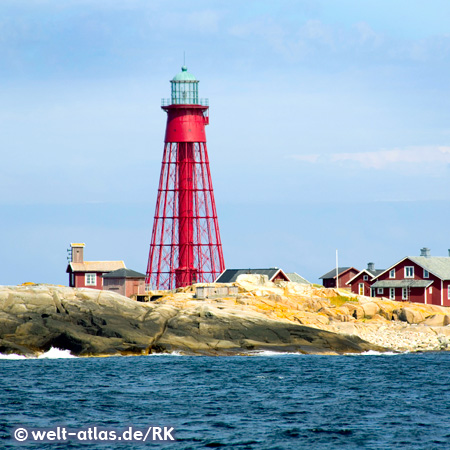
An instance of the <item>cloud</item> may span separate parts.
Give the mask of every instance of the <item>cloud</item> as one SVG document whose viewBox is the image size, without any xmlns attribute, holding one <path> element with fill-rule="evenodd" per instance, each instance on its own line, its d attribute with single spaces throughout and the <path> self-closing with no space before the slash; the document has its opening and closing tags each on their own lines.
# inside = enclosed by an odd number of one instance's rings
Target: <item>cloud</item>
<svg viewBox="0 0 450 450">
<path fill-rule="evenodd" d="M 337 164 L 344 165 L 348 163 L 355 163 L 359 166 L 368 169 L 382 170 L 391 169 L 397 170 L 400 167 L 405 165 L 409 168 L 416 168 L 420 170 L 423 168 L 432 166 L 437 167 L 450 164 L 450 146 L 417 146 L 419 147 L 399 148 L 367 152 L 339 153 L 325 155 L 317 154 L 291 155 L 291 157 L 297 160 L 311 163 L 328 164 Z"/>
</svg>

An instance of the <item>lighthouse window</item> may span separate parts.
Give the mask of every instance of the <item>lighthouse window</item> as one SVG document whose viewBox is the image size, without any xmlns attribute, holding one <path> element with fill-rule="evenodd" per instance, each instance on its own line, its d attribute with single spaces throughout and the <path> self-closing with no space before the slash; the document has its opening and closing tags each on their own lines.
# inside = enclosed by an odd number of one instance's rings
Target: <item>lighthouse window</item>
<svg viewBox="0 0 450 450">
<path fill-rule="evenodd" d="M 96 274 L 94 273 L 86 273 L 85 276 L 85 285 L 88 286 L 95 286 L 96 284 Z"/>
</svg>

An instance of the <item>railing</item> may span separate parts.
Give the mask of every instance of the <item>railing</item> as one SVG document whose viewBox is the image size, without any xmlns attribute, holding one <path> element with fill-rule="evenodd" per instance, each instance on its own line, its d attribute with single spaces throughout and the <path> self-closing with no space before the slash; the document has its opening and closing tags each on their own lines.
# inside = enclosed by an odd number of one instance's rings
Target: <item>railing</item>
<svg viewBox="0 0 450 450">
<path fill-rule="evenodd" d="M 167 106 L 180 104 L 181 105 L 194 105 L 209 106 L 209 99 L 201 98 L 202 99 L 193 100 L 189 99 L 185 100 L 178 99 L 164 98 L 166 99 L 161 99 L 161 106 Z"/>
</svg>

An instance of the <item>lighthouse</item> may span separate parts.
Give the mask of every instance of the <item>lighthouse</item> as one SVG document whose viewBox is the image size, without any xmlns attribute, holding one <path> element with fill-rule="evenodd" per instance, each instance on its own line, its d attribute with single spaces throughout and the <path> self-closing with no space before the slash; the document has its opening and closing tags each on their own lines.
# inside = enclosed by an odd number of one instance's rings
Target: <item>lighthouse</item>
<svg viewBox="0 0 450 450">
<path fill-rule="evenodd" d="M 146 276 L 147 289 L 161 289 L 166 290 L 190 285 L 199 282 L 213 282 L 225 269 L 217 215 L 207 149 L 205 127 L 209 122 L 209 113 L 208 100 L 198 98 L 198 81 L 183 65 L 181 72 L 171 80 L 171 98 L 162 100 L 162 108 L 167 114 L 165 141 Z"/>
</svg>

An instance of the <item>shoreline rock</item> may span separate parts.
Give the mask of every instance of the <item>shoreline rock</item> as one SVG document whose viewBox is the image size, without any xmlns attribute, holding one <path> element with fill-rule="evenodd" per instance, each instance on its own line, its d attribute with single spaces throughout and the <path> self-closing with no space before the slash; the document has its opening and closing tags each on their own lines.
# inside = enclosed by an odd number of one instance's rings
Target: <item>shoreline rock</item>
<svg viewBox="0 0 450 450">
<path fill-rule="evenodd" d="M 266 350 L 312 354 L 332 354 L 359 353 L 371 350 L 403 352 L 450 350 L 450 309 L 438 306 L 397 302 L 358 296 L 345 291 L 283 282 L 276 284 L 249 275 L 236 282 L 240 294 L 224 298 L 194 299 L 194 286 L 173 291 L 153 302 L 141 303 L 111 292 L 46 285 L 16 286 L 0 286 L 0 353 L 14 353 L 34 355 L 56 347 L 80 356 L 133 355 L 178 351 L 184 354 L 201 355 L 229 355 L 250 354 L 255 351 Z"/>
<path fill-rule="evenodd" d="M 185 298 L 183 308 L 166 301 L 143 304 L 110 292 L 49 286 L 0 287 L 0 352 L 33 355 L 56 347 L 80 356 L 113 355 L 134 355 L 178 351 L 188 354 L 221 355 L 240 354 L 257 350 L 267 350 L 319 354 L 336 354 L 360 352 L 371 350 L 384 351 L 382 347 L 365 342 L 356 336 L 344 336 L 328 331 L 269 318 L 255 311 L 223 306 L 220 300 L 215 305 Z"/>
</svg>

